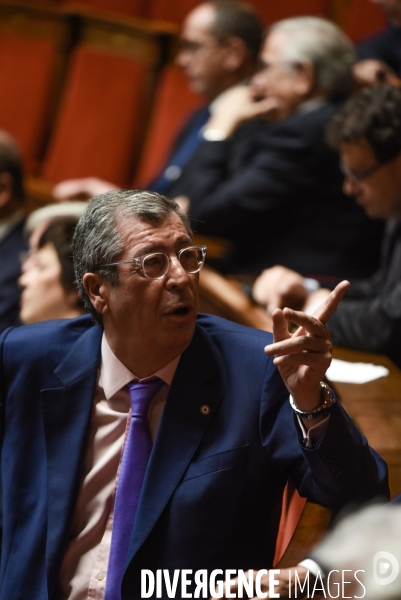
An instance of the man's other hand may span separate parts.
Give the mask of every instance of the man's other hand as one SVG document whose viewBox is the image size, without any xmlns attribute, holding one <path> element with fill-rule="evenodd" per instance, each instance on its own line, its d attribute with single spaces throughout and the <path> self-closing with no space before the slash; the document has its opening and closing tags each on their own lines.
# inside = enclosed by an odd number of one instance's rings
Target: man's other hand
<svg viewBox="0 0 401 600">
<path fill-rule="evenodd" d="M 249 86 L 240 85 L 233 88 L 224 93 L 218 101 L 211 117 L 205 126 L 205 130 L 209 130 L 213 129 L 221 131 L 229 138 L 241 124 L 257 117 L 271 117 L 280 108 L 280 101 L 275 98 L 266 98 L 259 100 L 254 99 L 252 88 Z"/>
<path fill-rule="evenodd" d="M 287 307 L 298 309 L 302 307 L 307 297 L 308 293 L 303 284 L 304 279 L 302 275 L 281 265 L 280 265 L 264 270 L 256 280 L 253 287 L 252 294 L 255 301 L 266 308 L 271 315 L 275 309 Z"/>
<path fill-rule="evenodd" d="M 118 190 L 119 188 L 112 183 L 93 177 L 88 178 L 72 179 L 63 181 L 52 188 L 52 195 L 56 201 L 63 201 L 77 198 L 80 199 L 90 199 L 95 196 L 112 190 Z"/>
</svg>

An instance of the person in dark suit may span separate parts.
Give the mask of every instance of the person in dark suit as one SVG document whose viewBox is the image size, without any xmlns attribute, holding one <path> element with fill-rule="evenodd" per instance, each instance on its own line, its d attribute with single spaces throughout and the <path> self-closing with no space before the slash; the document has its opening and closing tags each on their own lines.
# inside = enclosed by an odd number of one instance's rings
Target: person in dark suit
<svg viewBox="0 0 401 600">
<path fill-rule="evenodd" d="M 330 125 L 329 134 L 332 144 L 339 148 L 345 176 L 344 191 L 355 198 L 371 218 L 387 219 L 380 267 L 370 279 L 353 281 L 350 288 L 328 327 L 336 344 L 364 351 L 387 354 L 399 367 L 401 363 L 401 207 L 401 90 L 386 85 L 365 89 L 347 103 Z M 308 285 L 299 274 L 287 271 L 281 267 L 265 271 L 255 283 L 252 293 L 256 301 L 272 310 L 279 306 L 287 306 L 290 299 L 298 305 L 307 307 L 319 302 L 330 293 L 326 287 L 308 294 Z"/>
<path fill-rule="evenodd" d="M 342 178 L 338 163 L 338 154 L 324 143 L 324 129 L 352 87 L 351 66 L 355 57 L 351 43 L 337 27 L 323 18 L 299 17 L 279 22 L 269 29 L 260 57 L 263 68 L 254 76 L 252 88 L 237 88 L 227 95 L 205 127 L 204 140 L 193 159 L 189 213 L 195 231 L 201 234 L 219 236 L 229 239 L 234 245 L 234 252 L 218 267 L 225 272 L 256 275 L 264 266 L 279 264 L 298 270 L 305 275 L 318 274 L 336 278 L 367 275 L 377 265 L 382 226 L 368 219 L 361 208 L 351 203 L 341 191 Z M 247 155 L 241 164 L 231 158 L 231 138 L 241 123 L 264 113 L 275 121 L 250 142 Z"/>
<path fill-rule="evenodd" d="M 401 75 L 401 5 L 400 0 L 375 0 L 375 3 L 379 5 L 384 11 L 389 21 L 388 28 L 384 31 L 360 42 L 356 47 L 357 55 L 359 59 L 355 66 L 355 71 L 357 78 L 361 78 L 368 82 L 372 83 L 385 82 L 388 73 L 385 67 L 390 67 L 393 73 L 400 77 Z"/>
<path fill-rule="evenodd" d="M 8 133 L 0 130 L 0 333 L 9 326 L 18 324 L 20 289 L 17 282 L 20 274 L 21 260 L 21 254 L 27 250 L 27 244 L 23 233 L 25 219 L 23 209 L 24 196 L 22 163 L 19 151 L 15 141 Z"/>
<path fill-rule="evenodd" d="M 331 359 L 331 348 L 325 324 L 348 286 L 340 284 L 314 318 L 292 311 L 277 311 L 274 317 L 274 344 L 271 335 L 207 315 L 197 317 L 199 271 L 204 261 L 205 247 L 193 247 L 191 228 L 175 202 L 151 192 L 119 191 L 94 197 L 77 226 L 74 242 L 75 271 L 80 292 L 96 323 L 86 316 L 73 320 L 48 322 L 7 330 L 0 339 L 2 430 L 2 539 L 0 577 L 0 600 L 76 599 L 86 597 L 134 599 L 141 597 L 141 571 L 188 569 L 270 568 L 280 514 L 281 496 L 289 475 L 304 494 L 337 510 L 349 502 L 360 503 L 388 493 L 385 463 L 372 451 L 322 380 Z M 118 583 L 110 591 L 107 581 L 113 579 L 113 542 L 121 514 L 118 509 L 126 455 L 124 443 L 130 401 L 127 387 L 157 383 L 161 384 L 146 412 L 148 432 L 154 443 L 139 491 L 131 485 L 129 495 L 136 494 L 138 503 L 127 531 L 127 546 L 118 564 L 123 566 Z M 288 332 L 287 318 L 301 326 L 293 336 Z"/>
<path fill-rule="evenodd" d="M 154 191 L 174 196 L 188 194 L 191 188 L 190 180 L 194 163 L 187 166 L 202 141 L 201 131 L 206 122 L 215 109 L 225 91 L 249 79 L 255 72 L 258 54 L 262 40 L 263 26 L 257 14 L 251 6 L 238 0 L 211 0 L 201 4 L 189 13 L 183 24 L 180 39 L 180 47 L 175 61 L 187 75 L 191 88 L 205 99 L 206 104 L 194 112 L 187 120 L 178 134 L 166 163 L 155 180 L 148 183 L 146 187 Z M 53 194 L 59 201 L 78 195 L 84 194 L 90 197 L 117 187 L 112 183 L 103 181 L 96 178 L 81 179 L 64 181 L 54 187 Z M 237 142 L 241 147 L 241 139 Z"/>
</svg>

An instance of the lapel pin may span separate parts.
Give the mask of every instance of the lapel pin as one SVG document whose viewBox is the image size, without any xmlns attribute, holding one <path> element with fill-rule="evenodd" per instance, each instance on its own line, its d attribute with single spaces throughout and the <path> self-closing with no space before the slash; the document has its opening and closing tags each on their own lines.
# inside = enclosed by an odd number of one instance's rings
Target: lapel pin
<svg viewBox="0 0 401 600">
<path fill-rule="evenodd" d="M 201 405 L 200 410 L 201 414 L 203 415 L 207 415 L 209 414 L 211 409 L 210 408 L 208 405 L 204 404 L 205 405 Z"/>
</svg>

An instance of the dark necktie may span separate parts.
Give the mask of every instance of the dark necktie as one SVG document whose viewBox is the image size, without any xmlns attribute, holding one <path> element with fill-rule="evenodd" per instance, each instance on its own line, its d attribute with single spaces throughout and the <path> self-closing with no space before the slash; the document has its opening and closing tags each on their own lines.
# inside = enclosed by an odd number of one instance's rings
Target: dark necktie
<svg viewBox="0 0 401 600">
<path fill-rule="evenodd" d="M 143 482 L 152 447 L 152 440 L 147 415 L 150 404 L 157 392 L 163 384 L 162 380 L 156 377 L 142 382 L 134 381 L 127 385 L 130 395 L 132 410 L 130 426 L 122 456 L 116 494 L 112 530 L 112 536 L 104 600 L 121 600 L 121 585 L 126 563 L 128 550 Z"/>
</svg>

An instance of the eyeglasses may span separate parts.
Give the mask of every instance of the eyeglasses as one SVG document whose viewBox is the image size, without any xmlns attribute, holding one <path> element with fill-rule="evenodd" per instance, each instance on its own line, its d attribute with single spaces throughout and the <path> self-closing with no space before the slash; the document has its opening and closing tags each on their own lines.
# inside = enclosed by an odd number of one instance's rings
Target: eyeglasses
<svg viewBox="0 0 401 600">
<path fill-rule="evenodd" d="M 152 253 L 144 256 L 116 262 L 98 265 L 95 270 L 105 267 L 122 264 L 133 264 L 140 267 L 144 276 L 150 279 L 161 279 L 168 273 L 172 258 L 164 253 Z M 189 274 L 194 274 L 200 271 L 204 264 L 205 260 L 207 247 L 205 245 L 201 246 L 194 246 L 183 248 L 176 253 L 177 258 L 185 272 Z"/>
<path fill-rule="evenodd" d="M 352 183 L 358 185 L 368 178 L 385 165 L 389 163 L 392 159 L 391 160 L 384 162 L 379 163 L 357 174 L 356 174 L 351 171 L 344 165 L 340 163 L 340 169 L 344 176 L 348 178 Z"/>
</svg>

